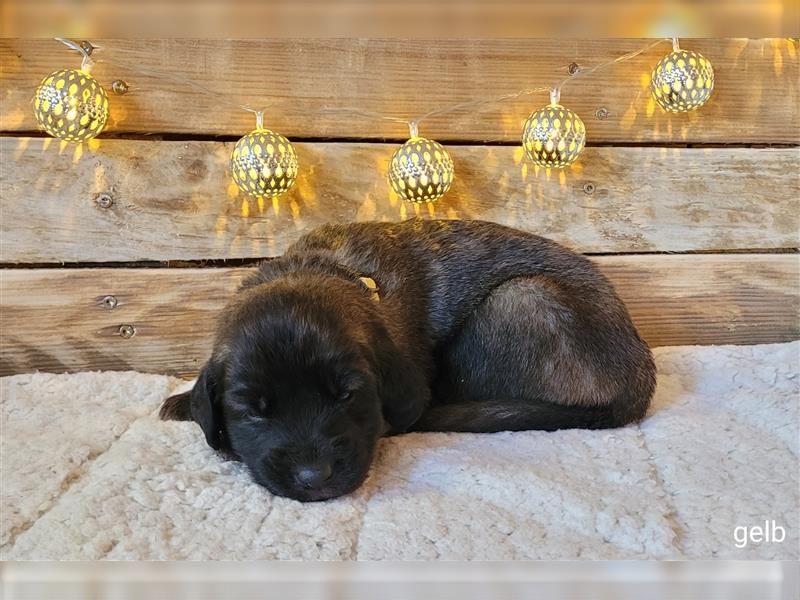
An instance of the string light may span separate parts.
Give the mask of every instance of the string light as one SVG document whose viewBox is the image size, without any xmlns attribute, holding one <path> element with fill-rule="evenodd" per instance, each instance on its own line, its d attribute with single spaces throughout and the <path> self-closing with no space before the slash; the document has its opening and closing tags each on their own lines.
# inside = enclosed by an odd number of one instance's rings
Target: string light
<svg viewBox="0 0 800 600">
<path fill-rule="evenodd" d="M 82 142 L 94 138 L 104 129 L 108 116 L 108 98 L 106 92 L 96 79 L 89 74 L 91 63 L 89 50 L 68 40 L 59 40 L 69 47 L 82 53 L 83 58 L 80 69 L 65 69 L 56 71 L 45 77 L 35 91 L 33 104 L 35 117 L 40 126 L 50 135 L 66 141 Z"/>
<path fill-rule="evenodd" d="M 432 202 L 442 197 L 449 189 L 452 183 L 454 174 L 454 164 L 448 152 L 437 142 L 419 136 L 416 122 L 410 122 L 410 139 L 396 150 L 390 160 L 388 177 L 391 187 L 399 196 L 408 201 L 417 203 Z"/>
<path fill-rule="evenodd" d="M 103 59 L 92 61 L 89 55 L 93 47 L 87 42 L 81 45 L 69 40 L 55 38 L 83 55 L 81 68 L 56 71 L 45 78 L 35 92 L 34 111 L 38 122 L 48 133 L 63 140 L 80 141 L 91 139 L 103 131 L 108 115 L 108 98 L 104 89 L 89 73 L 92 62 L 103 62 L 161 79 L 170 79 L 220 99 L 224 103 L 255 114 L 258 127 L 237 142 L 231 155 L 230 166 L 232 177 L 240 190 L 255 197 L 274 197 L 290 189 L 298 175 L 298 161 L 293 146 L 285 137 L 263 127 L 263 110 L 236 103 L 196 82 L 179 76 Z M 392 190 L 409 202 L 430 202 L 441 198 L 450 188 L 454 175 L 453 160 L 438 142 L 418 136 L 418 123 L 433 116 L 484 106 L 550 90 L 551 103 L 528 116 L 521 139 L 526 154 L 535 164 L 545 167 L 565 167 L 577 159 L 585 145 L 586 133 L 584 124 L 578 115 L 560 104 L 560 89 L 569 81 L 623 61 L 631 59 L 665 41 L 661 39 L 642 48 L 593 66 L 572 68 L 568 77 L 551 87 L 529 88 L 491 98 L 481 98 L 434 109 L 412 120 L 353 109 L 337 108 L 323 110 L 344 110 L 355 115 L 408 124 L 411 138 L 397 149 L 390 160 L 388 177 Z M 666 111 L 687 112 L 703 105 L 713 92 L 714 74 L 710 61 L 698 53 L 680 49 L 677 38 L 673 38 L 673 51 L 658 63 L 652 73 L 651 87 L 654 98 Z"/>
<path fill-rule="evenodd" d="M 240 190 L 254 197 L 272 197 L 280 195 L 292 187 L 298 172 L 298 160 L 292 144 L 283 136 L 263 127 L 263 112 L 256 111 L 256 129 L 240 139 L 233 149 L 230 160 L 230 168 L 233 179 Z"/>
<path fill-rule="evenodd" d="M 561 168 L 572 164 L 577 158 L 585 146 L 586 134 L 584 123 L 577 114 L 559 104 L 560 98 L 560 91 L 557 87 L 551 90 L 550 104 L 532 113 L 528 118 L 524 126 L 522 138 L 523 146 L 528 157 L 536 164 L 543 167 Z"/>
<path fill-rule="evenodd" d="M 673 39 L 673 51 L 660 60 L 652 72 L 651 81 L 651 88 L 652 94 L 657 103 L 666 111 L 679 113 L 692 111 L 702 106 L 710 99 L 714 86 L 714 72 L 711 63 L 699 53 L 680 49 L 677 37 Z"/>
</svg>

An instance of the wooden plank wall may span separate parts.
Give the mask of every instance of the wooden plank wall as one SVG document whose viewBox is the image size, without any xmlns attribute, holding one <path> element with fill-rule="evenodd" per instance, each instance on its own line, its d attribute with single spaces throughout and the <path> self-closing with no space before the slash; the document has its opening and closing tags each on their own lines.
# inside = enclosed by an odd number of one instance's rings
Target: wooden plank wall
<svg viewBox="0 0 800 600">
<path fill-rule="evenodd" d="M 207 354 L 215 314 L 232 292 L 245 269 L 228 267 L 279 254 L 302 233 L 328 221 L 397 220 L 412 216 L 493 220 L 550 237 L 593 257 L 616 285 L 644 336 L 652 345 L 778 342 L 800 338 L 798 319 L 800 284 L 800 185 L 799 46 L 788 40 L 682 40 L 682 46 L 701 51 L 716 67 L 716 90 L 707 107 L 687 115 L 667 115 L 654 105 L 647 92 L 649 71 L 670 46 L 664 43 L 627 62 L 568 83 L 561 99 L 586 122 L 589 144 L 577 164 L 561 172 L 537 169 L 524 159 L 518 138 L 527 113 L 547 102 L 543 93 L 425 121 L 420 133 L 447 143 L 456 165 L 456 183 L 442 202 L 422 207 L 403 203 L 389 189 L 384 175 L 390 154 L 407 133 L 402 125 L 366 117 L 349 109 L 409 118 L 446 105 L 544 85 L 565 76 L 568 63 L 590 66 L 649 44 L 649 40 L 484 40 L 480 41 L 322 40 L 214 41 L 206 40 L 96 40 L 98 63 L 93 72 L 108 90 L 115 79 L 125 79 L 132 90 L 125 96 L 111 95 L 111 123 L 101 139 L 77 146 L 40 136 L 32 116 L 30 96 L 43 75 L 76 62 L 75 57 L 52 40 L 0 40 L 3 87 L 0 109 L 0 286 L 0 375 L 31 370 L 130 369 L 192 376 Z M 243 197 L 228 178 L 227 160 L 234 141 L 255 126 L 250 116 L 180 81 L 194 79 L 240 102 L 269 101 L 266 124 L 294 140 L 302 167 L 295 187 L 284 197 L 265 203 Z M 178 79 L 162 80 L 142 73 L 168 73 Z M 103 193 L 114 199 L 109 205 L 97 201 Z"/>
<path fill-rule="evenodd" d="M 239 136 L 253 127 L 252 116 L 228 107 L 180 80 L 187 78 L 254 106 L 267 106 L 266 125 L 291 138 L 395 139 L 407 135 L 403 125 L 361 116 L 345 109 L 411 118 L 441 107 L 551 84 L 565 77 L 572 62 L 589 67 L 641 48 L 653 40 L 351 40 L 287 40 L 255 41 L 110 39 L 94 41 L 101 47 L 93 73 L 105 84 L 120 78 L 130 83 L 131 93 L 115 100 L 108 132 L 165 133 Z M 796 143 L 800 119 L 796 107 L 800 101 L 797 85 L 798 47 L 786 39 L 734 40 L 682 39 L 681 46 L 701 52 L 711 60 L 717 74 L 715 98 L 702 112 L 676 117 L 662 113 L 649 98 L 649 73 L 658 60 L 671 49 L 668 41 L 631 60 L 573 82 L 564 88 L 561 101 L 584 117 L 593 142 L 701 142 Z M 32 91 L 44 74 L 80 62 L 61 45 L 50 40 L 13 40 L 0 43 L 0 60 L 4 66 L 5 100 L 0 129 L 23 133 L 37 129 L 28 104 Z M 516 145 L 522 124 L 532 109 L 546 103 L 546 95 L 540 94 L 481 108 L 471 108 L 427 120 L 420 133 L 441 141 L 473 141 L 499 140 Z M 177 80 L 164 80 L 139 74 L 142 70 L 174 76 Z M 608 109 L 608 118 L 599 119 L 594 114 L 601 107 Z"/>
</svg>

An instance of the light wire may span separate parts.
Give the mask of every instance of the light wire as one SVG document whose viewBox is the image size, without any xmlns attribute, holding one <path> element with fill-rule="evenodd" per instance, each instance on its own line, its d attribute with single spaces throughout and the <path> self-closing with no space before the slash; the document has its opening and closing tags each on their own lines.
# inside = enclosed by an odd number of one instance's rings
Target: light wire
<svg viewBox="0 0 800 600">
<path fill-rule="evenodd" d="M 419 124 L 423 121 L 435 116 L 503 102 L 538 93 L 550 92 L 551 103 L 558 103 L 562 88 L 572 81 L 613 65 L 630 60 L 668 40 L 678 49 L 678 38 L 661 38 L 641 48 L 587 68 L 580 67 L 573 73 L 552 85 L 529 88 L 497 96 L 466 101 L 433 109 L 421 115 L 411 118 L 406 118 L 346 107 L 326 107 L 321 110 L 328 113 L 334 112 L 345 113 L 355 116 L 404 124 L 408 126 L 411 137 L 417 137 Z M 132 52 L 121 49 L 111 49 L 91 44 L 81 44 L 65 38 L 53 38 L 57 41 L 82 54 L 82 69 L 94 63 L 104 63 L 157 79 L 168 80 L 191 87 L 200 92 L 215 98 L 225 105 L 251 113 L 255 116 L 259 128 L 263 123 L 263 114 L 267 111 L 267 107 L 256 108 L 248 104 L 240 104 L 230 99 L 227 95 L 213 90 L 191 79 L 106 58 L 95 59 L 91 57 L 93 50 L 109 50 L 113 52 Z"/>
</svg>

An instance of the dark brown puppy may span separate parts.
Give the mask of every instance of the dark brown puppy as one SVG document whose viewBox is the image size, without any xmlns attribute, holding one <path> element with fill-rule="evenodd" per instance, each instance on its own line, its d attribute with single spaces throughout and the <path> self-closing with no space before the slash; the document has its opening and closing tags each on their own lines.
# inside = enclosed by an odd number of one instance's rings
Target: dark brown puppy
<svg viewBox="0 0 800 600">
<path fill-rule="evenodd" d="M 412 220 L 397 224 L 369 223 L 325 226 L 301 238 L 283 257 L 262 263 L 244 283 L 219 320 L 213 353 L 192 391 L 166 399 L 161 418 L 195 419 L 212 447 L 232 454 L 248 465 L 256 481 L 278 494 L 306 501 L 326 499 L 353 491 L 366 477 L 378 437 L 385 432 L 384 420 L 391 430 L 494 432 L 504 430 L 618 427 L 642 418 L 655 388 L 655 368 L 649 349 L 636 332 L 625 308 L 604 276 L 585 258 L 543 238 L 487 222 Z M 380 289 L 377 303 L 359 277 L 372 277 Z"/>
</svg>

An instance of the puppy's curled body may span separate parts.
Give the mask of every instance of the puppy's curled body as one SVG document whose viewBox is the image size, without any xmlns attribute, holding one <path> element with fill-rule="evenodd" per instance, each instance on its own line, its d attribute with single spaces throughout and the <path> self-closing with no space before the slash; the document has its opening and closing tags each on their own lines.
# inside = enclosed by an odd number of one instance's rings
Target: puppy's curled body
<svg viewBox="0 0 800 600">
<path fill-rule="evenodd" d="M 488 432 L 508 430 L 617 427 L 643 418 L 655 388 L 655 367 L 648 347 L 639 336 L 624 305 L 607 280 L 590 261 L 550 240 L 489 222 L 412 220 L 397 224 L 366 223 L 324 226 L 301 239 L 287 251 L 288 258 L 318 253 L 378 281 L 383 317 L 399 348 L 409 355 L 431 384 L 432 400 L 412 429 L 423 430 Z"/>
<path fill-rule="evenodd" d="M 637 333 L 624 306 L 605 277 L 587 259 L 547 239 L 491 223 L 476 221 L 411 220 L 400 223 L 366 223 L 324 226 L 302 237 L 280 258 L 263 262 L 247 279 L 219 319 L 212 355 L 191 392 L 169 398 L 162 408 L 162 418 L 193 419 L 201 425 L 209 444 L 246 462 L 257 481 L 275 493 L 303 500 L 319 500 L 350 492 L 364 480 L 385 421 L 390 431 L 454 431 L 491 432 L 505 430 L 619 427 L 643 417 L 655 387 L 655 368 L 649 349 Z M 373 278 L 379 289 L 380 302 L 375 302 L 359 277 Z"/>
</svg>

